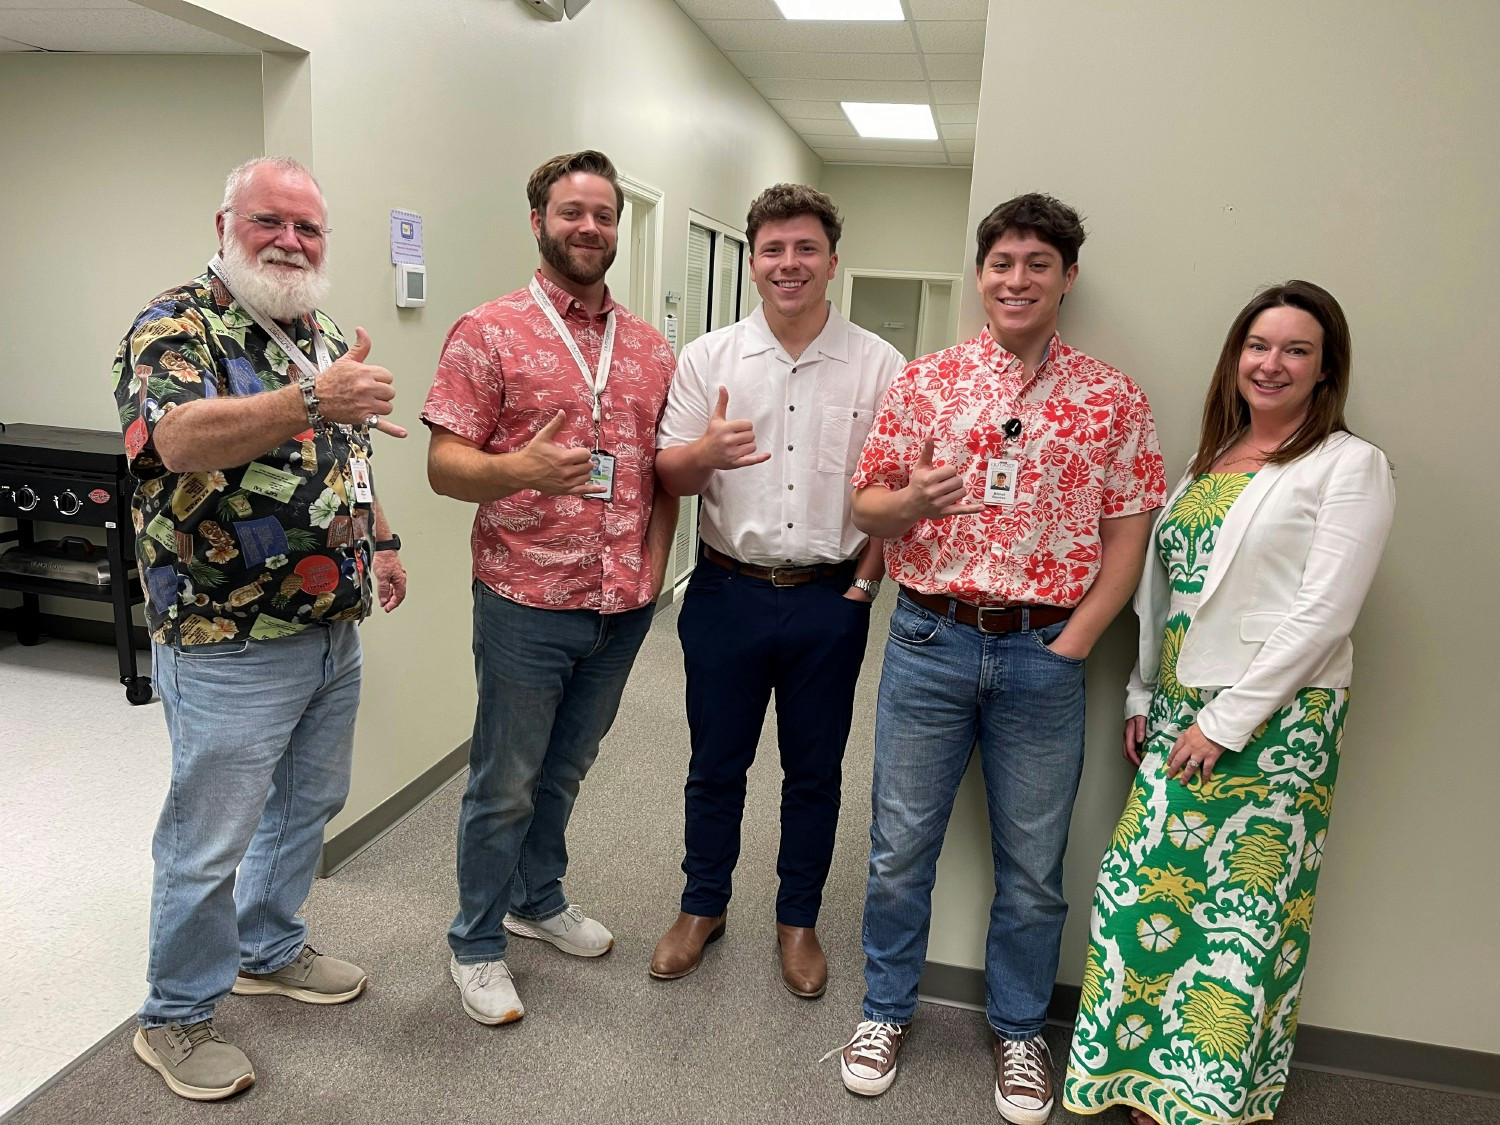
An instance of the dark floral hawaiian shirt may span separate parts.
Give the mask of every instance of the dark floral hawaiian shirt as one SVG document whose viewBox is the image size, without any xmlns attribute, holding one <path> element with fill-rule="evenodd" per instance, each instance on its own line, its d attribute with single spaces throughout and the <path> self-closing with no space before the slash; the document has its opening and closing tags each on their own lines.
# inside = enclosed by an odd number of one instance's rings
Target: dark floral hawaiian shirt
<svg viewBox="0 0 1500 1125">
<path fill-rule="evenodd" d="M 121 344 L 114 368 L 115 391 L 131 472 L 138 482 L 132 508 L 148 626 L 155 641 L 181 647 L 272 639 L 297 633 L 316 623 L 362 619 L 371 609 L 372 506 L 356 500 L 350 458 L 370 457 L 369 435 L 359 428 L 332 425 L 303 432 L 247 464 L 212 471 L 171 473 L 163 465 L 154 446 L 155 425 L 170 409 L 201 398 L 262 393 L 296 383 L 299 369 L 232 298 L 219 280 L 207 272 L 187 285 L 160 295 L 140 313 Z M 288 335 L 311 359 L 315 354 L 310 316 L 288 326 Z M 335 324 L 320 312 L 314 314 L 333 358 L 348 350 Z"/>
</svg>

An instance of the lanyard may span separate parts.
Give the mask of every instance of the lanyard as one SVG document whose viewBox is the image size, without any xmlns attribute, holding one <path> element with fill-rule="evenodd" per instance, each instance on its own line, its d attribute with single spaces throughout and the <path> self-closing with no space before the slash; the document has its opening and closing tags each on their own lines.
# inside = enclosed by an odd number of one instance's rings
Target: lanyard
<svg viewBox="0 0 1500 1125">
<path fill-rule="evenodd" d="M 535 277 L 528 287 L 533 299 L 546 316 L 563 341 L 583 376 L 585 383 L 592 395 L 593 407 L 592 415 L 595 434 L 595 448 L 599 445 L 599 429 L 602 418 L 601 396 L 607 384 L 615 336 L 615 309 L 611 309 L 607 315 L 597 374 L 590 371 L 573 335 Z"/>
<path fill-rule="evenodd" d="M 315 316 L 310 317 L 311 327 L 317 361 L 316 366 L 291 339 L 278 323 L 264 317 L 236 291 L 223 270 L 223 259 L 217 253 L 207 266 L 223 284 L 235 301 L 305 374 L 314 377 L 331 365 L 331 359 L 322 333 Z"/>
</svg>

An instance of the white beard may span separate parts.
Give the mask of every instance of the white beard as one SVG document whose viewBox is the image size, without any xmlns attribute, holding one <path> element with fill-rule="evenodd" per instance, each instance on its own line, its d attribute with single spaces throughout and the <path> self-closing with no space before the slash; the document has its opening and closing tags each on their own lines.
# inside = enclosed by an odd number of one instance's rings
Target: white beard
<svg viewBox="0 0 1500 1125">
<path fill-rule="evenodd" d="M 227 280 L 241 298 L 259 312 L 279 321 L 288 321 L 313 312 L 326 298 L 331 285 L 327 255 L 316 269 L 311 268 L 307 258 L 299 252 L 285 252 L 271 245 L 262 250 L 258 260 L 252 260 L 237 239 L 228 237 L 220 254 Z M 263 264 L 278 261 L 289 262 L 303 266 L 304 271 L 288 276 Z"/>
</svg>

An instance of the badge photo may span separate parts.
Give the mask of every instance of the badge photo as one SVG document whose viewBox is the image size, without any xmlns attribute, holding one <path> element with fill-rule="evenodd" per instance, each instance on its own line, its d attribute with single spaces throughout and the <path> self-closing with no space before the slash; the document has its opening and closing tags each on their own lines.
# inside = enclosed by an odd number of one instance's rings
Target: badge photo
<svg viewBox="0 0 1500 1125">
<path fill-rule="evenodd" d="M 985 462 L 983 500 L 986 505 L 1010 505 L 1015 503 L 1019 464 L 1017 460 L 1012 458 L 992 458 Z"/>
</svg>

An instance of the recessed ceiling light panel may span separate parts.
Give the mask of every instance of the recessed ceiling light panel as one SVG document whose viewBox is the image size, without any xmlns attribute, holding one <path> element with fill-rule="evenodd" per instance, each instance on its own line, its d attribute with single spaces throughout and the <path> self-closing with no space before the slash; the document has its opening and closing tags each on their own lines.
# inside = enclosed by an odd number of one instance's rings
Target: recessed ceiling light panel
<svg viewBox="0 0 1500 1125">
<path fill-rule="evenodd" d="M 881 21 L 901 21 L 905 19 L 899 0 L 774 0 L 785 19 L 792 20 Z"/>
<path fill-rule="evenodd" d="M 840 102 L 850 123 L 861 137 L 896 139 L 936 140 L 938 136 L 930 105 L 922 104 Z"/>
</svg>

